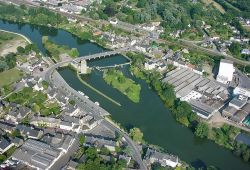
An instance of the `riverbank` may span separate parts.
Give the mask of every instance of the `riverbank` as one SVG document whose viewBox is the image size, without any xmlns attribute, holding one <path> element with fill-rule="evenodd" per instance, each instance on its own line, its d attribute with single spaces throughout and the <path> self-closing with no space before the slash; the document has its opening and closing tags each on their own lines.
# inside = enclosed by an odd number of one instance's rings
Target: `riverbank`
<svg viewBox="0 0 250 170">
<path fill-rule="evenodd" d="M 31 40 L 25 36 L 21 34 L 13 32 L 0 29 L 1 32 L 3 32 L 17 35 L 21 37 L 26 40 L 29 44 L 32 44 Z"/>
</svg>

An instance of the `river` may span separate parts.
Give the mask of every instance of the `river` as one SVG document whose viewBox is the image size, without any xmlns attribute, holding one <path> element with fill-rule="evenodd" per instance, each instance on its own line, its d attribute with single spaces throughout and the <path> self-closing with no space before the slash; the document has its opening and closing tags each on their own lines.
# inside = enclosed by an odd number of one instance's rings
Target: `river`
<svg viewBox="0 0 250 170">
<path fill-rule="evenodd" d="M 140 84 L 142 88 L 141 91 L 140 102 L 136 104 L 132 102 L 125 96 L 115 89 L 107 85 L 102 78 L 102 73 L 98 71 L 93 71 L 91 75 L 87 76 L 85 80 L 99 90 L 121 104 L 121 106 L 116 105 L 85 86 L 79 81 L 73 71 L 69 69 L 62 69 L 59 72 L 63 77 L 74 89 L 82 91 L 89 96 L 91 100 L 98 101 L 103 108 L 110 112 L 113 119 L 124 127 L 128 129 L 132 127 L 137 127 L 141 129 L 144 134 L 144 139 L 149 143 L 160 146 L 169 152 L 178 155 L 180 159 L 185 161 L 196 167 L 204 167 L 207 165 L 212 165 L 225 170 L 245 170 L 250 169 L 250 164 L 243 162 L 240 158 L 235 156 L 228 150 L 208 140 L 198 140 L 189 129 L 180 125 L 175 121 L 170 112 L 164 105 L 155 92 L 149 88 L 145 81 L 134 78 L 128 71 L 128 66 L 126 66 L 121 69 L 125 74 Z M 40 50 L 45 54 L 45 50 L 42 45 L 42 36 L 47 35 L 50 39 L 59 44 L 67 45 L 78 49 L 81 56 L 101 52 L 106 50 L 96 44 L 86 41 L 80 40 L 66 31 L 32 25 L 11 23 L 0 21 L 0 29 L 20 33 L 28 37 L 32 41 L 37 44 Z M 91 61 L 87 64 L 91 66 L 98 65 L 98 66 L 111 65 L 115 63 L 123 63 L 127 61 L 122 55 L 117 55 L 112 57 L 99 60 Z"/>
</svg>

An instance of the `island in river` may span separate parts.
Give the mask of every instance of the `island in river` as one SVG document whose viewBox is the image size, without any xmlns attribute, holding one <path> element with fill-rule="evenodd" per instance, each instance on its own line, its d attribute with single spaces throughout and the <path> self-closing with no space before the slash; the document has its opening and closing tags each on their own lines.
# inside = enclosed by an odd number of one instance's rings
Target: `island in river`
<svg viewBox="0 0 250 170">
<path fill-rule="evenodd" d="M 140 99 L 140 95 L 141 87 L 140 85 L 135 83 L 133 80 L 126 77 L 124 75 L 121 71 L 113 69 L 106 69 L 105 71 L 104 69 L 103 77 L 106 83 L 112 86 L 128 97 L 130 100 L 136 103 L 139 103 Z"/>
</svg>

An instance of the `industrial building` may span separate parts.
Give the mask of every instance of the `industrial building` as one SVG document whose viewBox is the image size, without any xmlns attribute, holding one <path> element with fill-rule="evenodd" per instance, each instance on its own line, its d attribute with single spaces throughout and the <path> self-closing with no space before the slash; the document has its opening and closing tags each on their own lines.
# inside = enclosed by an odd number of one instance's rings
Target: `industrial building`
<svg viewBox="0 0 250 170">
<path fill-rule="evenodd" d="M 228 99 L 229 93 L 225 85 L 216 81 L 213 81 L 203 77 L 187 68 L 177 68 L 167 73 L 165 77 L 162 81 L 169 84 L 173 85 L 177 97 L 183 101 L 187 101 L 192 107 L 194 112 L 203 118 L 207 119 L 209 118 L 222 107 L 224 106 L 226 100 Z"/>
<path fill-rule="evenodd" d="M 233 75 L 235 71 L 233 64 L 233 62 L 229 60 L 222 59 L 220 62 L 219 72 L 216 79 L 219 82 L 225 84 L 229 84 L 233 79 Z"/>
</svg>

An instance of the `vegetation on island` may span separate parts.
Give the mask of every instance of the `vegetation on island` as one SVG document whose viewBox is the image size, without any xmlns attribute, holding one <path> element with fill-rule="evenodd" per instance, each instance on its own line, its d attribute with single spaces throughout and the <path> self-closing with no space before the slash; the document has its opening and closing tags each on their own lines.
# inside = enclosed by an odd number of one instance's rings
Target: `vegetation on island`
<svg viewBox="0 0 250 170">
<path fill-rule="evenodd" d="M 124 75 L 122 72 L 114 69 L 108 69 L 104 71 L 103 76 L 104 79 L 106 83 L 112 86 L 117 89 L 125 95 L 132 101 L 136 103 L 138 103 L 140 100 L 140 93 L 141 87 L 140 85 L 135 83 L 133 80 L 126 77 Z"/>
<path fill-rule="evenodd" d="M 60 59 L 60 55 L 65 54 L 66 54 L 71 57 L 74 58 L 79 56 L 79 53 L 77 49 L 75 48 L 70 49 L 68 46 L 63 45 L 59 45 L 50 40 L 49 40 L 48 36 L 43 36 L 42 38 L 42 42 L 44 46 L 47 50 L 48 51 L 50 56 L 57 61 L 61 60 Z"/>
</svg>

